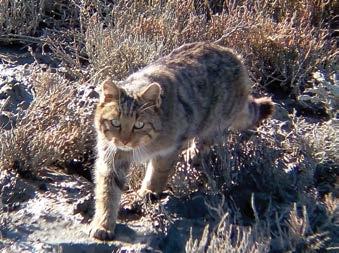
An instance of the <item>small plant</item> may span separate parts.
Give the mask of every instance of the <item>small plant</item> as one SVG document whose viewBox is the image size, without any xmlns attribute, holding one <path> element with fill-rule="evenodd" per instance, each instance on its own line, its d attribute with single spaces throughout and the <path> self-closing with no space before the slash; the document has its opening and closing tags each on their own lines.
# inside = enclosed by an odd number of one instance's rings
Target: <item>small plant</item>
<svg viewBox="0 0 339 253">
<path fill-rule="evenodd" d="M 201 238 L 194 240 L 191 233 L 190 237 L 186 244 L 186 252 L 192 253 L 195 252 L 203 253 L 206 252 L 210 253 L 217 252 L 243 253 L 252 252 L 259 253 L 264 252 L 268 252 L 269 248 L 270 238 L 259 238 L 254 231 L 250 228 L 234 225 L 230 221 L 227 212 L 222 218 L 217 226 L 210 233 L 210 227 L 207 225 L 204 230 Z"/>
<path fill-rule="evenodd" d="M 60 75 L 48 73 L 37 73 L 32 79 L 36 95 L 36 99 L 18 120 L 16 128 L 10 131 L 4 131 L 0 132 L 1 145 L 0 154 L 1 159 L 0 163 L 0 167 L 5 169 L 28 170 L 38 170 L 42 167 L 64 162 L 73 159 L 83 160 L 91 152 L 93 144 L 93 131 L 91 123 L 92 119 L 92 107 L 82 108 L 77 104 L 76 95 L 77 90 L 74 84 L 72 86 L 64 79 Z"/>
</svg>

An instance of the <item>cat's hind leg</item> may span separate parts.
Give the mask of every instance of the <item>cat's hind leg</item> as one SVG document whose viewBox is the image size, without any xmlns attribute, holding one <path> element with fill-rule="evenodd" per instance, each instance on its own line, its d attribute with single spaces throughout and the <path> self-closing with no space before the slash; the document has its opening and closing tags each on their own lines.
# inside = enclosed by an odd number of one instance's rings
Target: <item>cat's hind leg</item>
<svg viewBox="0 0 339 253">
<path fill-rule="evenodd" d="M 234 130 L 243 130 L 256 126 L 258 126 L 261 121 L 267 118 L 273 114 L 274 110 L 274 105 L 270 98 L 266 97 L 258 98 L 254 98 L 251 96 L 249 96 L 248 100 L 245 104 L 242 110 L 240 111 L 235 119 L 232 124 L 230 128 Z"/>
</svg>

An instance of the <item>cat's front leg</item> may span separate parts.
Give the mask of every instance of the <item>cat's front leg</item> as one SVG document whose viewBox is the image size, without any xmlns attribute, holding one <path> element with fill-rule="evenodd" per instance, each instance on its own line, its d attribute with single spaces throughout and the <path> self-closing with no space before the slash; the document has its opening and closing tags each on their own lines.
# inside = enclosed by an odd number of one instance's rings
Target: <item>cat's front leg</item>
<svg viewBox="0 0 339 253">
<path fill-rule="evenodd" d="M 95 175 L 95 213 L 90 230 L 90 236 L 102 240 L 112 240 L 114 237 L 114 231 L 118 214 L 121 196 L 126 179 L 125 180 L 130 164 L 129 159 L 117 153 L 116 158 L 114 162 L 115 166 L 110 167 L 102 158 L 98 158 L 96 162 Z"/>
<path fill-rule="evenodd" d="M 175 164 L 177 160 L 178 154 L 177 150 L 166 155 L 160 156 L 155 157 L 149 162 L 147 167 L 146 174 L 143 180 L 142 185 L 138 193 L 139 196 L 144 197 L 148 192 L 157 193 L 161 193 L 164 189 L 169 177 L 174 170 Z"/>
</svg>

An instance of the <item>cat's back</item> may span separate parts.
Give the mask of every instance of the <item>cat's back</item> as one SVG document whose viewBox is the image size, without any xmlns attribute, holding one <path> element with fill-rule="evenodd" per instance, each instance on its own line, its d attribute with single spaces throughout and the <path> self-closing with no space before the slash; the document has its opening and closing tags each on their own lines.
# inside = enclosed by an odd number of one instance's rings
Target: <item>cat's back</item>
<svg viewBox="0 0 339 253">
<path fill-rule="evenodd" d="M 238 55 L 234 53 L 231 49 L 220 46 L 214 43 L 204 42 L 198 42 L 186 44 L 174 50 L 168 55 L 160 59 L 160 63 L 166 68 L 170 68 L 172 71 L 183 72 L 184 75 L 193 72 L 195 76 L 199 76 L 203 75 L 209 78 L 218 77 L 225 79 L 231 80 L 238 77 L 243 69 L 243 65 Z"/>
<path fill-rule="evenodd" d="M 211 62 L 226 61 L 239 64 L 240 62 L 237 55 L 230 49 L 211 42 L 195 42 L 193 43 L 187 43 L 173 50 L 171 53 L 164 57 L 169 61 L 166 62 L 174 62 L 176 61 L 181 62 L 186 60 L 190 60 L 207 63 L 211 61 Z"/>
<path fill-rule="evenodd" d="M 153 79 L 159 82 L 166 91 L 175 89 L 178 95 L 184 97 L 192 99 L 199 102 L 197 106 L 209 103 L 216 99 L 221 101 L 225 99 L 229 96 L 247 96 L 249 92 L 250 88 L 247 71 L 240 57 L 230 49 L 210 42 L 197 42 L 193 43 L 185 44 L 178 48 L 173 50 L 170 54 L 161 58 L 149 67 L 150 76 L 156 77 Z"/>
<path fill-rule="evenodd" d="M 172 88 L 175 86 L 186 86 L 189 90 L 197 86 L 204 91 L 207 87 L 209 90 L 214 86 L 220 89 L 231 89 L 232 81 L 237 79 L 246 78 L 247 74 L 246 70 L 239 56 L 230 49 L 218 45 L 214 43 L 206 42 L 197 42 L 185 44 L 175 49 L 169 54 L 160 58 L 156 61 L 130 76 L 125 83 L 133 89 L 147 85 L 150 80 L 157 82 L 166 90 L 168 85 Z M 242 82 L 246 86 L 248 82 Z"/>
</svg>

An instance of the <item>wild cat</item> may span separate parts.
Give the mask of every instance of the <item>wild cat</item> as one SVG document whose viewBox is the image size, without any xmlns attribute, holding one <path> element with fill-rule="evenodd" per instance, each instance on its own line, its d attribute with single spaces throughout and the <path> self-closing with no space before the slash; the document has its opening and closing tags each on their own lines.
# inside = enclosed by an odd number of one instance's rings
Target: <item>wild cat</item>
<svg viewBox="0 0 339 253">
<path fill-rule="evenodd" d="M 198 137 L 203 140 L 211 136 L 220 128 L 246 129 L 257 124 L 271 114 L 274 107 L 270 99 L 265 97 L 256 99 L 250 95 L 250 83 L 246 69 L 238 56 L 229 49 L 212 43 L 201 42 L 184 45 L 130 76 L 125 81 L 115 82 L 108 79 L 102 83 L 102 91 L 95 115 L 95 125 L 97 133 L 97 158 L 95 166 L 95 215 L 91 224 L 90 235 L 98 239 L 105 240 L 113 239 L 121 195 L 126 182 L 126 177 L 131 163 L 136 161 L 149 160 L 145 177 L 138 194 L 142 196 L 149 192 L 160 193 L 165 187 L 169 176 L 173 170 L 178 155 L 187 142 L 193 138 Z"/>
</svg>

